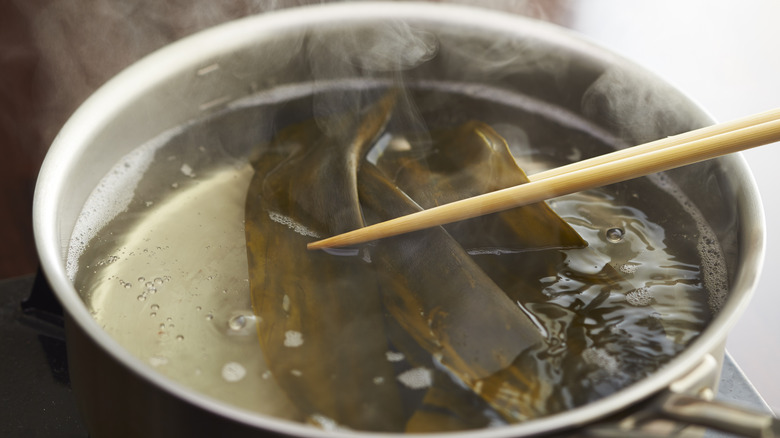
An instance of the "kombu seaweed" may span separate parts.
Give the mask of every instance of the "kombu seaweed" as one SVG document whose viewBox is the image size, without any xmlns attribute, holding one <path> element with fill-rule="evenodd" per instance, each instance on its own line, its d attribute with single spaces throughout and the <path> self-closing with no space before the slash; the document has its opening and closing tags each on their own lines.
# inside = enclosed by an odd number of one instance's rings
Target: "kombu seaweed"
<svg viewBox="0 0 780 438">
<path fill-rule="evenodd" d="M 274 377 L 305 418 L 316 424 L 323 419 L 357 430 L 424 432 L 480 428 L 492 422 L 520 422 L 549 413 L 553 386 L 543 377 L 557 372 L 541 359 L 549 348 L 551 334 L 531 318 L 519 303 L 540 301 L 538 279 L 556 270 L 562 258 L 560 249 L 581 248 L 587 243 L 545 203 L 541 203 L 403 235 L 337 253 L 305 250 L 307 242 L 435 206 L 529 181 L 515 162 L 502 138 L 489 125 L 476 121 L 432 133 L 430 153 L 423 156 L 408 150 L 385 150 L 372 164 L 365 157 L 392 117 L 396 95 L 392 91 L 359 114 L 336 114 L 331 122 L 344 129 L 324 131 L 313 119 L 284 128 L 253 162 L 255 172 L 246 201 L 246 233 L 251 293 L 261 347 Z M 388 351 L 403 354 L 405 365 L 428 372 L 427 391 L 410 391 L 397 381 L 397 365 L 387 360 Z M 602 275 L 607 282 L 621 280 L 612 270 Z M 496 253 L 511 255 L 497 260 Z"/>
</svg>

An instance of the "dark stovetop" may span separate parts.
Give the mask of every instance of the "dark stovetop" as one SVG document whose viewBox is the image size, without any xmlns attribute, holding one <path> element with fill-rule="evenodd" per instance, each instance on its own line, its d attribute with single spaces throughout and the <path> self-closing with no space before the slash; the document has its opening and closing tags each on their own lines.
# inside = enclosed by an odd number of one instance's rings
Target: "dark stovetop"
<svg viewBox="0 0 780 438">
<path fill-rule="evenodd" d="M 69 379 L 61 309 L 42 276 L 38 275 L 4 280 L 0 280 L 0 351 L 3 357 L 0 361 L 0 437 L 56 437 L 81 438 L 89 436 L 79 416 Z M 718 399 L 731 402 L 763 412 L 772 412 L 727 353 L 722 372 Z M 721 437 L 730 436 L 710 431 L 705 437 Z"/>
</svg>

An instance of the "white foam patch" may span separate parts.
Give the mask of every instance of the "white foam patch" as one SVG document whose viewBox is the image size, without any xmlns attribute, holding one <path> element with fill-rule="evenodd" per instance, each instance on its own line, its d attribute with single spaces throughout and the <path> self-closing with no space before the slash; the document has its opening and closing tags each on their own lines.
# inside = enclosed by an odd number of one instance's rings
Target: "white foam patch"
<svg viewBox="0 0 780 438">
<path fill-rule="evenodd" d="M 193 178 L 197 175 L 193 171 L 192 167 L 185 163 L 183 163 L 180 169 L 181 173 L 188 177 Z"/>
<path fill-rule="evenodd" d="M 284 346 L 292 348 L 300 347 L 303 343 L 303 336 L 301 332 L 296 331 L 292 330 L 285 331 L 285 335 Z"/>
<path fill-rule="evenodd" d="M 604 350 L 599 348 L 588 348 L 581 354 L 584 360 L 589 363 L 595 365 L 610 374 L 617 374 L 620 370 L 620 365 L 618 359 Z"/>
<path fill-rule="evenodd" d="M 223 379 L 229 382 L 236 382 L 241 380 L 245 377 L 246 373 L 246 369 L 240 364 L 236 362 L 229 362 L 224 365 L 221 372 Z"/>
<path fill-rule="evenodd" d="M 149 364 L 153 366 L 154 367 L 158 367 L 164 365 L 168 363 L 168 359 L 164 357 L 157 356 L 153 356 L 148 359 Z"/>
<path fill-rule="evenodd" d="M 423 367 L 417 367 L 409 370 L 397 376 L 397 379 L 406 386 L 411 389 L 424 389 L 432 386 L 433 376 L 432 372 L 430 369 Z"/>
<path fill-rule="evenodd" d="M 388 361 L 393 362 L 398 362 L 403 361 L 405 357 L 403 353 L 400 352 L 388 351 L 385 353 Z"/>
<path fill-rule="evenodd" d="M 185 129 L 184 125 L 166 131 L 124 156 L 103 178 L 88 198 L 76 222 L 69 246 L 66 262 L 66 272 L 71 281 L 75 279 L 78 269 L 78 261 L 92 238 L 104 227 L 119 214 L 126 210 L 133 198 L 136 187 L 151 164 L 156 151 Z"/>
<path fill-rule="evenodd" d="M 269 212 L 269 218 L 273 221 L 281 224 L 286 226 L 294 231 L 299 234 L 306 236 L 317 238 L 322 238 L 319 234 L 289 217 L 275 212 Z"/>
<path fill-rule="evenodd" d="M 349 430 L 349 428 L 339 425 L 336 421 L 331 418 L 321 414 L 316 413 L 311 415 L 310 415 L 308 419 L 310 423 L 321 428 L 326 431 L 338 431 Z"/>
<path fill-rule="evenodd" d="M 637 307 L 642 307 L 650 305 L 653 301 L 653 297 L 648 288 L 644 287 L 634 289 L 626 294 L 626 301 L 631 305 Z"/>
</svg>

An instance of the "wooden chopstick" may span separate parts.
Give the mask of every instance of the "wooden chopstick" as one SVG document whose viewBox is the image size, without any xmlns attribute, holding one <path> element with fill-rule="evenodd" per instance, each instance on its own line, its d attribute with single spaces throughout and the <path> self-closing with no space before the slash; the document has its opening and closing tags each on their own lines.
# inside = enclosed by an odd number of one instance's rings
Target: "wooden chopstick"
<svg viewBox="0 0 780 438">
<path fill-rule="evenodd" d="M 780 119 L 780 108 L 774 109 L 730 121 L 717 124 L 698 129 L 620 150 L 544 171 L 528 176 L 530 181 L 535 181 L 604 163 L 669 147 L 741 129 L 771 121 Z"/>
<path fill-rule="evenodd" d="M 307 244 L 307 249 L 320 249 L 352 245 L 406 233 L 517 207 L 576 192 L 619 182 L 675 168 L 758 146 L 780 141 L 780 108 L 748 117 L 636 146 L 529 176 L 531 182 L 446 204 Z"/>
</svg>

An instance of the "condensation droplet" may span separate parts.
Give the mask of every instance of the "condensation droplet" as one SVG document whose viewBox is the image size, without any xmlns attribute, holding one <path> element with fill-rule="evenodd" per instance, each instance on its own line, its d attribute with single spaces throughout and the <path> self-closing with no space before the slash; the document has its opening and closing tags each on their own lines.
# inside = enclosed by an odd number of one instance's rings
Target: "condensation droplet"
<svg viewBox="0 0 780 438">
<path fill-rule="evenodd" d="M 209 313 L 210 314 L 207 314 L 205 318 L 207 319 L 205 320 L 209 320 L 209 321 L 213 319 L 213 314 Z"/>
<path fill-rule="evenodd" d="M 151 310 L 155 311 L 159 310 L 159 305 L 157 304 L 152 304 L 151 306 Z"/>
<path fill-rule="evenodd" d="M 137 300 L 142 302 L 146 300 L 146 296 L 142 294 L 137 296 Z"/>
<path fill-rule="evenodd" d="M 177 335 L 176 338 L 177 341 L 182 341 L 184 338 L 184 336 L 182 335 Z"/>
<path fill-rule="evenodd" d="M 138 277 L 138 281 L 139 283 L 143 283 L 145 280 L 145 278 L 143 277 Z"/>
</svg>

